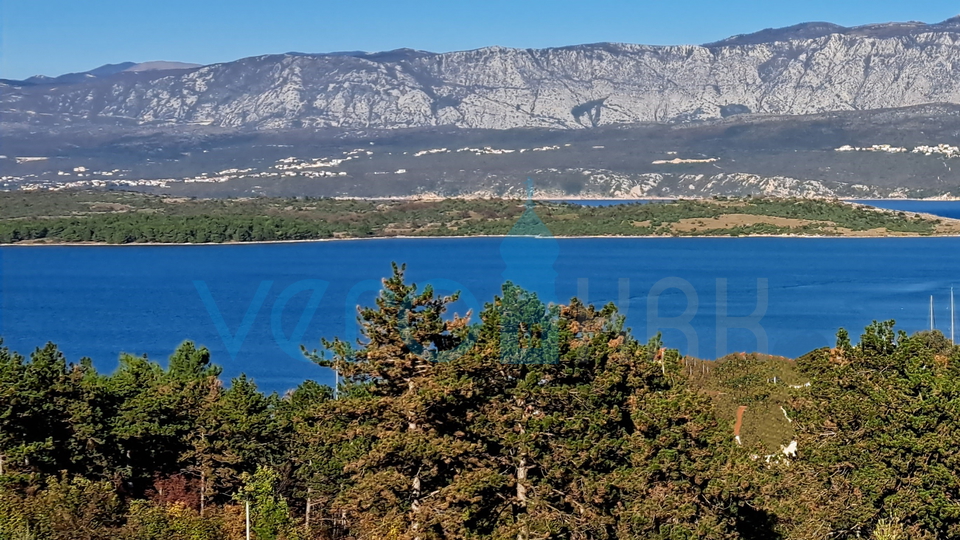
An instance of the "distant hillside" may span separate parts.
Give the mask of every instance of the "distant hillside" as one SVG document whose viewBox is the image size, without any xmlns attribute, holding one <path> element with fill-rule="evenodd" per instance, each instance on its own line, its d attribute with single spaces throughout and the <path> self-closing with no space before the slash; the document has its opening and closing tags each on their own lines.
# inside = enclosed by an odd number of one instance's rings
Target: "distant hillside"
<svg viewBox="0 0 960 540">
<path fill-rule="evenodd" d="M 245 131 L 209 126 L 51 126 L 41 130 L 28 123 L 6 125 L 0 164 L 0 189 L 53 189 L 61 187 L 138 189 L 179 196 L 329 196 L 352 197 L 465 196 L 522 196 L 527 178 L 533 179 L 540 198 L 611 198 L 745 196 L 847 197 L 851 198 L 960 197 L 960 105 L 939 105 L 897 109 L 778 117 L 746 115 L 689 124 L 613 126 L 577 130 L 549 129 L 469 130 L 450 127 L 382 130 L 304 129 Z"/>
<path fill-rule="evenodd" d="M 91 82 L 95 80 L 106 78 L 122 73 L 131 72 L 156 71 L 154 72 L 190 69 L 201 67 L 201 64 L 195 64 L 179 62 L 155 61 L 143 63 L 127 62 L 116 64 L 107 64 L 88 71 L 76 73 L 69 73 L 54 77 L 38 75 L 22 80 L 0 80 L 0 83 L 14 87 L 19 87 L 45 85 L 74 85 Z"/>
<path fill-rule="evenodd" d="M 123 71 L 129 72 L 158 71 L 181 70 L 192 69 L 202 67 L 200 64 L 187 63 L 181 62 L 159 61 L 152 61 L 132 65 Z"/>
<path fill-rule="evenodd" d="M 928 24 L 914 21 L 864 25 L 853 27 L 845 27 L 827 22 L 808 22 L 782 28 L 765 29 L 754 33 L 739 35 L 705 45 L 709 47 L 718 47 L 740 45 L 753 45 L 778 42 L 817 39 L 834 34 L 874 39 L 901 38 L 933 32 L 957 32 L 960 28 L 960 15 L 937 24 Z"/>
<path fill-rule="evenodd" d="M 378 53 L 288 54 L 259 56 L 177 72 L 116 73 L 103 78 L 89 73 L 67 85 L 35 84 L 5 87 L 0 95 L 3 117 L 47 124 L 96 120 L 138 124 L 199 124 L 235 128 L 273 129 L 310 127 L 381 128 L 444 126 L 496 129 L 531 127 L 571 129 L 639 122 L 683 122 L 743 114 L 800 114 L 910 106 L 936 102 L 960 104 L 960 18 L 936 24 L 898 23 L 847 28 L 825 23 L 812 23 L 746 35 L 703 46 L 652 46 L 604 43 L 545 49 L 486 48 L 441 54 L 405 49 Z"/>
<path fill-rule="evenodd" d="M 369 201 L 299 198 L 251 198 L 223 200 L 154 197 L 126 192 L 65 191 L 0 193 L 0 243 L 214 243 L 423 236 L 465 237 L 499 235 L 570 237 L 597 236 L 621 237 L 642 236 L 842 236 L 851 237 L 960 235 L 960 220 L 882 210 L 839 202 L 786 199 L 725 199 L 618 205 L 594 207 L 542 201 L 534 203 L 534 212 L 518 199 L 464 199 Z"/>
</svg>

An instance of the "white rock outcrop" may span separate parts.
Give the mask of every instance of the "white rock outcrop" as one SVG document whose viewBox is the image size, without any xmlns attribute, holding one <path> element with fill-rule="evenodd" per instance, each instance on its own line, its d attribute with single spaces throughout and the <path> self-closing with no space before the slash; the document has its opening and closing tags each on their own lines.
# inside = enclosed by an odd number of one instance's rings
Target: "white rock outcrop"
<svg viewBox="0 0 960 540">
<path fill-rule="evenodd" d="M 83 119 L 114 119 L 144 124 L 188 124 L 265 129 L 310 127 L 389 128 L 453 125 L 465 128 L 501 129 L 527 127 L 578 129 L 599 125 L 641 122 L 679 122 L 745 113 L 798 114 L 899 107 L 939 102 L 960 104 L 960 21 L 951 20 L 935 25 L 904 25 L 901 33 L 817 25 L 738 37 L 712 45 L 659 47 L 627 44 L 598 44 L 545 49 L 515 49 L 496 47 L 440 54 L 406 50 L 372 54 L 288 55 L 260 56 L 183 71 L 128 74 L 69 85 L 5 86 L 0 98 L 3 114 L 33 119 L 68 118 L 75 124 Z"/>
</svg>

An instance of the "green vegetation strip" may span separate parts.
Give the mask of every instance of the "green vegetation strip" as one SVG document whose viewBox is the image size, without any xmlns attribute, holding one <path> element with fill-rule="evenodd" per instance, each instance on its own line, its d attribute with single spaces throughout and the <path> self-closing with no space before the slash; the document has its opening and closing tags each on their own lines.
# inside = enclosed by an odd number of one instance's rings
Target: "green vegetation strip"
<svg viewBox="0 0 960 540">
<path fill-rule="evenodd" d="M 297 198 L 209 199 L 175 199 L 136 193 L 83 191 L 79 192 L 0 192 L 0 243 L 35 242 L 91 242 L 115 244 L 144 243 L 209 243 L 412 236 L 471 236 L 508 234 L 524 213 L 523 201 L 498 199 L 451 199 L 435 201 L 382 201 Z M 933 235 L 940 220 L 901 213 L 868 209 L 835 201 L 792 199 L 745 199 L 684 200 L 673 202 L 587 207 L 563 203 L 538 202 L 534 210 L 553 236 L 721 236 L 768 235 L 839 235 L 874 230 L 898 234 Z M 717 218 L 728 218 L 723 224 Z"/>
</svg>

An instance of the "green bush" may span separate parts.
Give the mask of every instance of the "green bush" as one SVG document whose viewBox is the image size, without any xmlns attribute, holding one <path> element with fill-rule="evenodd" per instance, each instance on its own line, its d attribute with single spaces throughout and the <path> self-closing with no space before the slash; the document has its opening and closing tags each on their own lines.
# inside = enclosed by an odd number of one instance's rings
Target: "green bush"
<svg viewBox="0 0 960 540">
<path fill-rule="evenodd" d="M 178 503 L 174 504 L 160 505 L 148 501 L 138 500 L 130 505 L 127 522 L 123 530 L 123 536 L 132 540 L 213 540 L 225 537 L 217 519 L 203 518 L 196 511 Z"/>
</svg>

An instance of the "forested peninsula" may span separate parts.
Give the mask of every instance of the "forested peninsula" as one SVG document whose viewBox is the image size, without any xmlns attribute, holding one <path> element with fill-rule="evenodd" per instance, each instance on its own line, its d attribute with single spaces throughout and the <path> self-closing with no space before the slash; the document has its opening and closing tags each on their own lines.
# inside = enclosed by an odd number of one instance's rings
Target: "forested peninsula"
<svg viewBox="0 0 960 540">
<path fill-rule="evenodd" d="M 559 202 L 495 199 L 394 200 L 386 201 L 299 198 L 185 199 L 115 191 L 0 192 L 0 244 L 89 243 L 114 244 L 160 243 L 225 243 L 397 237 L 457 237 L 531 234 L 561 237 L 594 236 L 909 236 L 960 235 L 960 220 L 884 210 L 830 200 L 760 198 L 684 200 L 602 206 L 585 206 Z M 532 220 L 531 210 L 540 228 L 525 229 L 521 222 Z"/>
<path fill-rule="evenodd" d="M 641 340 L 629 332 L 615 306 L 549 305 L 509 282 L 471 321 L 449 316 L 447 306 L 454 300 L 407 282 L 403 267 L 395 267 L 374 304 L 358 310 L 362 338 L 356 345 L 335 339 L 303 354 L 341 374 L 336 390 L 308 380 L 283 395 L 265 395 L 244 375 L 226 383 L 206 348 L 185 341 L 165 363 L 123 354 L 114 373 L 99 373 L 87 358 L 70 363 L 52 343 L 23 356 L 0 346 L 0 539 L 54 539 L 207 540 L 243 537 L 247 503 L 254 539 L 712 539 L 947 538 L 960 536 L 960 457 L 955 450 L 960 432 L 960 350 L 936 331 L 907 336 L 890 322 L 870 324 L 855 344 L 841 328 L 835 347 L 814 350 L 795 360 L 741 353 L 710 362 L 684 357 L 654 338 Z"/>
</svg>

